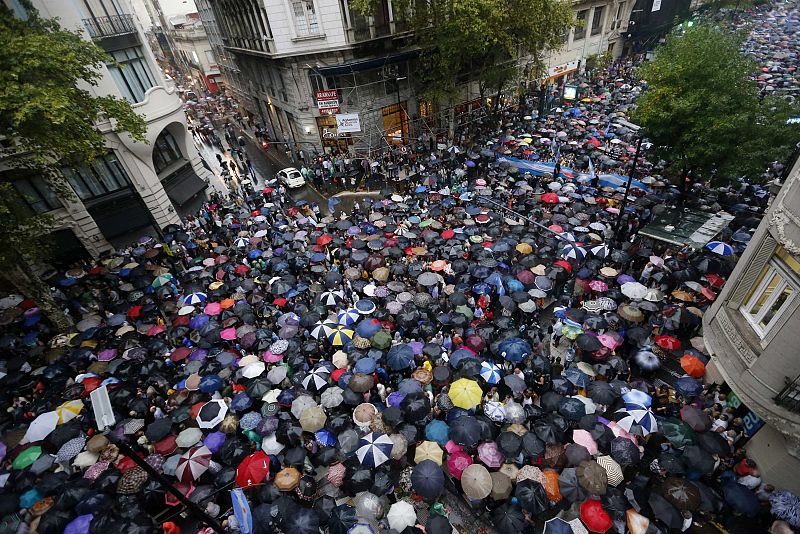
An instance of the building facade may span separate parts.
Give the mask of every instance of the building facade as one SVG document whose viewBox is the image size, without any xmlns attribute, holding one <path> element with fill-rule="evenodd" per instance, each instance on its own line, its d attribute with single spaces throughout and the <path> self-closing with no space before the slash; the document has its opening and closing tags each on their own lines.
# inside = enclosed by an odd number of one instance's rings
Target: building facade
<svg viewBox="0 0 800 534">
<path fill-rule="evenodd" d="M 208 94 L 216 95 L 224 84 L 222 76 L 205 29 L 198 13 L 189 13 L 184 16 L 172 17 L 169 21 L 170 28 L 168 32 L 176 61 L 181 64 L 190 76 L 190 84 L 199 95 Z"/>
<path fill-rule="evenodd" d="M 391 0 L 382 0 L 371 16 L 363 16 L 345 0 L 199 0 L 198 7 L 204 25 L 218 28 L 222 45 L 237 66 L 227 77 L 231 96 L 237 100 L 254 122 L 264 124 L 273 142 L 296 151 L 348 150 L 358 156 L 371 156 L 393 145 L 410 143 L 426 131 L 439 136 L 443 135 L 442 120 L 451 110 L 435 110 L 433 105 L 417 97 L 414 63 L 419 54 L 402 18 L 396 13 Z M 565 44 L 562 50 L 554 51 L 546 60 L 548 83 L 559 83 L 584 65 L 586 56 L 610 50 L 618 56 L 622 49 L 621 32 L 625 32 L 634 0 L 595 0 L 575 2 L 577 18 L 586 22 L 580 28 L 565 32 Z M 467 114 L 487 105 L 477 87 L 465 86 L 453 113 Z M 335 117 L 337 113 L 359 115 L 358 131 L 339 131 Z"/>
<path fill-rule="evenodd" d="M 769 209 L 716 301 L 703 318 L 705 344 L 712 356 L 708 379 L 718 382 L 724 380 L 736 395 L 752 412 L 745 424 L 745 430 L 750 424 L 754 431 L 746 446 L 749 454 L 758 464 L 764 480 L 779 487 L 800 491 L 800 398 L 800 351 L 796 338 L 800 324 L 800 166 L 796 163 L 788 178 L 774 199 Z"/>
<path fill-rule="evenodd" d="M 62 173 L 74 192 L 73 198 L 60 199 L 42 177 L 21 174 L 0 164 L 3 179 L 13 182 L 22 202 L 34 213 L 50 213 L 57 222 L 58 251 L 64 262 L 86 253 L 97 256 L 137 236 L 137 232 L 150 228 L 156 231 L 170 224 L 180 223 L 180 213 L 205 192 L 209 176 L 187 131 L 186 119 L 174 85 L 167 82 L 159 69 L 127 2 L 123 0 L 80 0 L 71 4 L 56 0 L 34 0 L 33 5 L 44 18 L 58 18 L 62 27 L 80 30 L 87 40 L 91 39 L 116 61 L 101 67 L 101 76 L 96 86 L 85 86 L 86 90 L 98 96 L 112 95 L 129 100 L 136 112 L 143 115 L 147 124 L 146 143 L 136 142 L 123 132 L 115 132 L 108 121 L 99 120 L 95 125 L 105 135 L 108 152 L 105 157 L 77 168 L 63 168 Z"/>
</svg>

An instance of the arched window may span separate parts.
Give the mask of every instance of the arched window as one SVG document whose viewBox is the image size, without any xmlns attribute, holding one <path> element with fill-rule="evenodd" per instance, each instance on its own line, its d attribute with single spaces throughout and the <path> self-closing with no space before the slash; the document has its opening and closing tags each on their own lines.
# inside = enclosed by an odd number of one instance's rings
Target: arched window
<svg viewBox="0 0 800 534">
<path fill-rule="evenodd" d="M 153 155 L 153 160 L 156 173 L 159 174 L 168 167 L 175 162 L 184 159 L 178 144 L 171 133 L 165 129 L 157 138 L 154 146 Z"/>
</svg>

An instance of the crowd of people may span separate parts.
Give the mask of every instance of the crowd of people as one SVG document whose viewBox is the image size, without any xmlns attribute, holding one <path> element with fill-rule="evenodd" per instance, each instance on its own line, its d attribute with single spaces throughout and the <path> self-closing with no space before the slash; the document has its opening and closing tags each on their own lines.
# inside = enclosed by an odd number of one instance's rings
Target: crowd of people
<svg viewBox="0 0 800 534">
<path fill-rule="evenodd" d="M 78 265 L 54 279 L 54 298 L 75 323 L 72 332 L 58 333 L 35 302 L 13 294 L 0 299 L 0 370 L 0 532 L 76 533 L 101 532 L 361 533 L 542 532 L 789 532 L 800 527 L 797 496 L 765 483 L 742 446 L 748 436 L 724 385 L 703 383 L 708 356 L 702 339 L 702 317 L 719 293 L 766 206 L 767 190 L 749 182 L 715 189 L 699 182 L 685 200 L 662 176 L 665 165 L 641 155 L 629 197 L 617 176 L 629 173 L 635 153 L 634 134 L 624 124 L 642 86 L 635 78 L 635 63 L 625 60 L 580 82 L 581 102 L 539 118 L 524 105 L 465 124 L 453 145 L 392 152 L 377 167 L 408 168 L 406 187 L 363 201 L 347 214 L 332 204 L 326 214 L 293 204 L 280 187 L 212 196 L 195 216 L 106 257 Z M 711 213 L 725 208 L 737 217 L 716 240 L 701 248 L 675 247 L 637 234 L 663 208 L 678 203 Z M 347 162 L 322 157 L 305 168 L 347 174 Z M 785 21 L 781 6 L 764 9 L 765 20 Z"/>
</svg>

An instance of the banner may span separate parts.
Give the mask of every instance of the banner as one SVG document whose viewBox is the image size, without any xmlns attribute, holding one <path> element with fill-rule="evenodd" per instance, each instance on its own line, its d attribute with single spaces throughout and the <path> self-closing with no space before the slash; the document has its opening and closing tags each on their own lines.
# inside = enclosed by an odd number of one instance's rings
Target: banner
<svg viewBox="0 0 800 534">
<path fill-rule="evenodd" d="M 336 119 L 337 133 L 345 133 L 360 132 L 361 128 L 359 115 L 356 113 L 351 113 L 347 114 L 337 114 Z"/>
<path fill-rule="evenodd" d="M 340 111 L 340 105 L 338 91 L 336 90 L 322 90 L 320 91 L 316 91 L 315 98 L 317 103 L 318 111 L 322 114 L 334 115 Z"/>
</svg>

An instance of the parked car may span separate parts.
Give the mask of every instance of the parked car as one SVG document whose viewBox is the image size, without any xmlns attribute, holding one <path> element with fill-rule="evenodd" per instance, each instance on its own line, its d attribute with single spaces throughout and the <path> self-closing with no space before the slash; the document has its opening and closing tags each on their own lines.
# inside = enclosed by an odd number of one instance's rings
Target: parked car
<svg viewBox="0 0 800 534">
<path fill-rule="evenodd" d="M 287 188 L 292 189 L 304 186 L 306 182 L 299 170 L 293 167 L 289 167 L 279 171 L 276 175 L 277 180 L 284 184 Z"/>
</svg>

